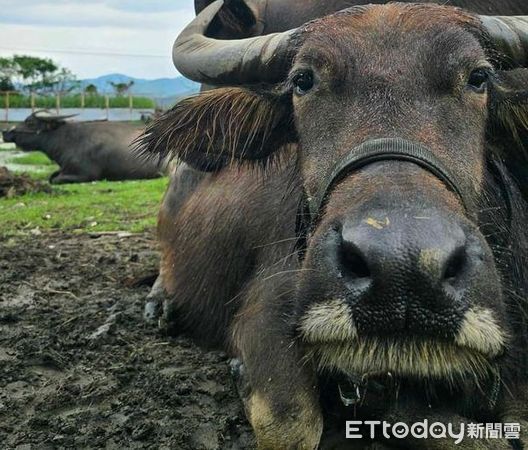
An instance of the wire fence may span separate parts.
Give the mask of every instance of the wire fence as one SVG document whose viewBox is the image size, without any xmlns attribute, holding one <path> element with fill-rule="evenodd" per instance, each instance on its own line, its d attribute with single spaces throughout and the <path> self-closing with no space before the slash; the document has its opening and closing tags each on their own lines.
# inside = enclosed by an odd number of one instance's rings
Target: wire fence
<svg viewBox="0 0 528 450">
<path fill-rule="evenodd" d="M 130 93 L 125 95 L 93 94 L 83 92 L 76 94 L 67 94 L 55 93 L 48 95 L 33 93 L 25 95 L 17 91 L 5 91 L 0 93 L 0 103 L 3 107 L 4 111 L 3 117 L 5 122 L 12 120 L 20 120 L 20 113 L 33 112 L 39 109 L 55 110 L 59 114 L 66 109 L 70 110 L 73 109 L 83 111 L 87 109 L 95 109 L 103 112 L 103 118 L 110 120 L 112 115 L 111 110 L 115 109 L 128 110 L 129 114 L 129 120 L 133 120 L 141 111 L 150 112 L 156 108 L 157 104 L 156 99 L 145 96 L 137 96 Z M 119 117 L 125 117 L 122 112 Z"/>
</svg>

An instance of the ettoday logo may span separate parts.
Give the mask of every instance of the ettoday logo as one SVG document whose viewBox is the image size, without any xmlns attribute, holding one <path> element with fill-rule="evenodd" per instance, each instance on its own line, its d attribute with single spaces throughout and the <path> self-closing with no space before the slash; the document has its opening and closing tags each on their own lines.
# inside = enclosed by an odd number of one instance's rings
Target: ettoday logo
<svg viewBox="0 0 528 450">
<path fill-rule="evenodd" d="M 442 439 L 449 438 L 453 439 L 455 444 L 459 444 L 465 439 L 519 439 L 521 428 L 519 423 L 472 423 L 446 424 L 439 422 L 429 422 L 426 418 L 425 420 L 409 424 L 402 422 L 397 422 L 393 424 L 385 421 L 346 421 L 346 439 L 361 439 L 365 437 L 373 439 L 382 437 L 386 439 L 404 439 L 408 438 L 421 439 Z M 365 427 L 368 434 L 364 436 Z"/>
</svg>

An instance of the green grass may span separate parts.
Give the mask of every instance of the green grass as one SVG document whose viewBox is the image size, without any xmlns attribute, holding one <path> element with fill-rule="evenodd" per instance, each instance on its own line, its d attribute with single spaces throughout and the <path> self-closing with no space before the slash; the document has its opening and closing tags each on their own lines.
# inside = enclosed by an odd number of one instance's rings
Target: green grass
<svg viewBox="0 0 528 450">
<path fill-rule="evenodd" d="M 102 181 L 87 183 L 53 186 L 52 193 L 41 193 L 29 194 L 8 199 L 0 197 L 0 236 L 23 234 L 35 229 L 44 230 L 58 230 L 78 232 L 118 231 L 139 232 L 155 227 L 160 202 L 167 185 L 167 178 L 152 180 L 144 180 L 117 182 Z M 32 178 L 46 181 L 58 167 L 43 152 L 29 152 L 23 156 L 12 158 L 10 162 L 21 165 L 38 166 L 42 171 L 30 173 Z"/>
<path fill-rule="evenodd" d="M 7 161 L 9 162 L 22 165 L 43 165 L 41 166 L 55 165 L 55 163 L 49 159 L 45 153 L 37 151 L 33 152 L 28 152 L 27 155 L 12 158 Z"/>
<path fill-rule="evenodd" d="M 59 166 L 54 164 L 52 165 L 48 165 L 41 167 L 41 170 L 37 172 L 31 172 L 30 174 L 33 179 L 45 182 L 47 182 L 52 174 L 58 170 L 59 170 Z M 15 171 L 15 173 L 22 173 L 25 171 Z"/>
<path fill-rule="evenodd" d="M 112 231 L 140 232 L 155 227 L 157 213 L 161 199 L 167 185 L 167 178 L 152 180 L 113 182 L 104 181 L 89 183 L 54 186 L 52 194 L 44 193 L 30 194 L 9 199 L 0 199 L 0 235 L 4 236 L 24 233 L 37 228 L 42 231 L 51 230 L 59 230 L 79 232 Z"/>
<path fill-rule="evenodd" d="M 32 230 L 38 229 L 44 232 L 48 230 L 59 230 L 71 232 L 91 232 L 112 231 L 141 232 L 155 227 L 160 203 L 168 182 L 167 177 L 153 180 L 140 180 L 117 182 L 103 181 L 64 185 L 52 185 L 52 193 L 34 193 L 8 199 L 0 197 L 0 237 L 28 233 Z M 28 170 L 37 167 L 42 171 L 29 173 L 32 178 L 45 182 L 58 167 L 43 152 L 28 152 L 22 156 L 13 158 L 9 162 L 21 165 L 28 165 Z"/>
<path fill-rule="evenodd" d="M 27 152 L 24 155 L 10 158 L 7 158 L 7 164 L 16 164 L 20 166 L 28 166 L 28 169 L 31 173 L 32 178 L 42 181 L 46 181 L 50 178 L 51 174 L 58 170 L 59 166 L 47 157 L 43 152 L 36 151 L 34 152 Z M 19 173 L 24 172 L 24 170 L 15 170 L 15 173 Z M 31 171 L 31 170 L 36 167 L 40 170 L 38 171 Z M 0 151 L 13 151 L 7 149 L 1 150 Z"/>
</svg>

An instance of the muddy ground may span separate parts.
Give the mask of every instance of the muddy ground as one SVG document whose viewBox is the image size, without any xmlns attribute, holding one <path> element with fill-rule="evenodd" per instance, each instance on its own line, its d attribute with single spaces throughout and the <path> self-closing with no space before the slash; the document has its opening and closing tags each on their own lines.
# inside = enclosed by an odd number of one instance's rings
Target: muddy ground
<svg viewBox="0 0 528 450">
<path fill-rule="evenodd" d="M 9 198 L 29 193 L 44 192 L 50 193 L 52 191 L 50 185 L 33 179 L 27 174 L 16 174 L 7 169 L 5 166 L 0 166 L 0 198 L 3 197 Z"/>
<path fill-rule="evenodd" d="M 143 301 L 149 289 L 147 285 L 136 286 L 132 282 L 156 270 L 158 256 L 152 235 L 70 235 L 57 233 L 0 239 L 0 445 L 2 449 L 89 448 L 254 449 L 253 438 L 230 378 L 226 354 L 202 351 L 185 338 L 167 338 L 141 320 Z"/>
</svg>

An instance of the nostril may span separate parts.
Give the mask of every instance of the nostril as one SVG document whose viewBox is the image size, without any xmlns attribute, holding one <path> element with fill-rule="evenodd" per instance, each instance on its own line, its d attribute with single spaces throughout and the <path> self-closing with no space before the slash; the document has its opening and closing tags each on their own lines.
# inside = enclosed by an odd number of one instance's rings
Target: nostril
<svg viewBox="0 0 528 450">
<path fill-rule="evenodd" d="M 342 274 L 351 278 L 365 278 L 370 277 L 371 273 L 365 259 L 358 248 L 351 242 L 344 241 L 341 246 L 340 251 L 340 259 L 342 270 Z"/>
<path fill-rule="evenodd" d="M 455 250 L 449 258 L 446 263 L 445 269 L 442 277 L 443 281 L 452 282 L 460 276 L 464 269 L 466 262 L 466 252 L 464 247 L 460 247 Z"/>
</svg>

